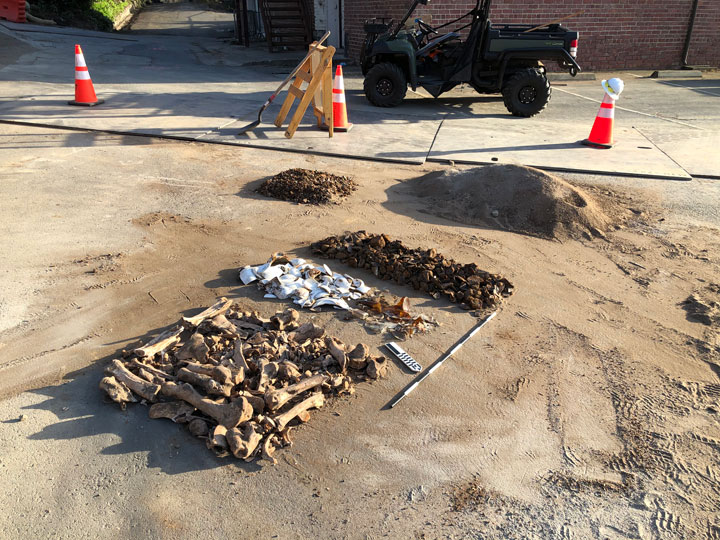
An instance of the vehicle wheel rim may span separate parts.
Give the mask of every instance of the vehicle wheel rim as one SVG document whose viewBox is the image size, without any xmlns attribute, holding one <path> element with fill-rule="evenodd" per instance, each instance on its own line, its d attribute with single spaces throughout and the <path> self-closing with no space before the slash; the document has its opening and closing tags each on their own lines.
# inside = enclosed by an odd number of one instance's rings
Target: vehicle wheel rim
<svg viewBox="0 0 720 540">
<path fill-rule="evenodd" d="M 392 94 L 394 86 L 391 80 L 387 79 L 388 78 L 384 78 L 379 80 L 376 86 L 378 93 L 383 96 L 388 96 Z"/>
<path fill-rule="evenodd" d="M 536 97 L 537 97 L 537 93 L 534 87 L 530 86 L 526 86 L 521 88 L 518 96 L 519 100 L 522 104 L 530 104 L 535 101 Z"/>
</svg>

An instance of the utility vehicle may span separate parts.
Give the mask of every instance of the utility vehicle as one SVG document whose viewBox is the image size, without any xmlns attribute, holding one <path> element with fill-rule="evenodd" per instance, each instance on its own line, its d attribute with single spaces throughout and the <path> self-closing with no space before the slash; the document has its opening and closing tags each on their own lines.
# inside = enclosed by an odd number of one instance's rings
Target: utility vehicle
<svg viewBox="0 0 720 540">
<path fill-rule="evenodd" d="M 419 4 L 427 5 L 430 0 L 415 0 L 399 24 L 387 19 L 373 19 L 365 22 L 366 37 L 361 52 L 361 66 L 364 77 L 364 91 L 368 100 L 376 106 L 391 107 L 399 105 L 406 95 L 408 83 L 413 90 L 420 86 L 436 97 L 462 83 L 468 83 L 480 94 L 501 93 L 507 110 L 515 116 L 530 117 L 544 109 L 551 95 L 551 90 L 543 60 L 555 61 L 574 77 L 581 69 L 576 60 L 579 33 L 571 31 L 556 23 L 539 27 L 523 24 L 494 24 L 488 19 L 491 0 L 477 0 L 475 7 L 461 17 L 434 28 L 419 18 L 415 19 L 416 27 L 406 28 L 406 23 Z M 456 23 L 462 24 L 455 30 L 443 33 L 438 30 Z"/>
</svg>

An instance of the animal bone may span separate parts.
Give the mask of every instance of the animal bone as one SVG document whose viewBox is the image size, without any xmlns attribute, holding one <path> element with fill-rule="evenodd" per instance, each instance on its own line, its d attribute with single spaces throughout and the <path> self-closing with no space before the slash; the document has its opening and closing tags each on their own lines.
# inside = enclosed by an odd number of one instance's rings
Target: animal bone
<svg viewBox="0 0 720 540">
<path fill-rule="evenodd" d="M 262 458 L 272 462 L 273 466 L 277 464 L 277 459 L 272 456 L 275 451 L 275 442 L 277 441 L 277 437 L 272 434 L 266 437 L 263 443 L 261 454 Z"/>
<path fill-rule="evenodd" d="M 136 368 L 145 370 L 159 378 L 167 380 L 173 380 L 176 378 L 167 373 L 155 367 L 149 365 L 142 362 L 136 358 L 132 358 L 126 365 Z"/>
<path fill-rule="evenodd" d="M 278 364 L 275 362 L 270 362 L 263 358 L 260 363 L 260 374 L 258 379 L 258 383 L 256 389 L 259 392 L 264 392 L 266 385 L 270 384 L 272 380 L 277 375 L 278 369 Z"/>
<path fill-rule="evenodd" d="M 277 416 L 272 419 L 279 431 L 282 431 L 288 423 L 296 417 L 307 412 L 308 409 L 314 408 L 318 408 L 324 405 L 324 397 L 322 393 L 316 393 L 307 398 L 293 407 L 289 410 Z"/>
<path fill-rule="evenodd" d="M 221 425 L 217 425 L 214 429 L 210 437 L 208 438 L 207 443 L 208 448 L 212 450 L 220 457 L 227 455 L 228 451 L 228 441 L 226 437 L 227 432 L 227 428 Z"/>
<path fill-rule="evenodd" d="M 216 366 L 205 364 L 201 364 L 190 362 L 186 362 L 183 367 L 188 370 L 202 375 L 211 376 L 215 367 Z"/>
<path fill-rule="evenodd" d="M 200 363 L 207 363 L 208 354 L 210 349 L 206 344 L 204 338 L 201 333 L 195 332 L 189 339 L 175 354 L 175 358 L 178 360 L 186 360 L 193 359 Z"/>
<path fill-rule="evenodd" d="M 182 326 L 179 325 L 171 329 L 162 333 L 142 347 L 136 348 L 133 352 L 139 357 L 152 357 L 159 352 L 161 352 L 168 348 L 173 346 L 179 342 L 179 336 L 183 330 Z"/>
<path fill-rule="evenodd" d="M 298 343 L 302 343 L 309 339 L 316 339 L 322 337 L 325 332 L 323 328 L 318 326 L 311 322 L 302 325 L 292 332 L 288 333 L 288 340 Z"/>
<path fill-rule="evenodd" d="M 244 368 L 232 368 L 225 366 L 215 366 L 210 374 L 214 379 L 222 384 L 227 384 L 234 386 L 240 383 L 244 380 Z"/>
<path fill-rule="evenodd" d="M 217 302 L 197 315 L 192 317 L 183 317 L 183 321 L 190 327 L 197 327 L 206 319 L 222 314 L 229 309 L 233 302 L 222 296 Z"/>
<path fill-rule="evenodd" d="M 368 364 L 366 369 L 366 373 L 369 377 L 373 379 L 377 379 L 386 375 L 388 368 L 388 364 L 384 356 L 372 357 L 372 356 L 368 358 Z"/>
<path fill-rule="evenodd" d="M 362 370 L 366 368 L 367 364 L 366 358 L 369 356 L 370 350 L 368 346 L 361 343 L 356 346 L 348 355 L 348 364 L 351 369 L 358 370 Z"/>
<path fill-rule="evenodd" d="M 163 418 L 167 418 L 176 423 L 187 423 L 187 417 L 194 412 L 195 407 L 183 401 L 171 401 L 173 402 L 154 403 L 149 410 L 149 417 L 152 419 Z"/>
<path fill-rule="evenodd" d="M 191 385 L 187 383 L 180 385 L 170 382 L 162 384 L 162 393 L 166 396 L 186 401 L 208 416 L 214 419 L 220 424 L 229 429 L 235 427 L 239 424 L 248 420 L 252 417 L 253 411 L 252 407 L 247 399 L 240 398 L 229 404 L 218 404 L 209 399 L 202 397 Z"/>
<path fill-rule="evenodd" d="M 160 390 L 160 385 L 150 383 L 130 372 L 119 360 L 115 359 L 105 371 L 109 373 L 135 393 L 148 401 L 154 402 Z"/>
<path fill-rule="evenodd" d="M 221 335 L 221 336 L 234 338 L 238 336 L 237 327 L 226 318 L 223 314 L 219 314 L 210 320 L 206 320 L 202 322 L 203 331 L 209 330 L 214 333 Z"/>
<path fill-rule="evenodd" d="M 120 382 L 112 376 L 108 376 L 103 378 L 100 382 L 99 387 L 107 393 L 112 400 L 120 404 L 123 410 L 127 402 L 137 402 L 137 400 L 128 387 Z"/>
<path fill-rule="evenodd" d="M 328 377 L 321 374 L 317 374 L 285 388 L 277 389 L 268 389 L 265 394 L 265 402 L 270 411 L 280 408 L 287 402 L 298 395 L 306 391 L 321 385 L 327 381 Z"/>
<path fill-rule="evenodd" d="M 299 314 L 297 310 L 290 308 L 283 312 L 271 317 L 270 321 L 276 330 L 281 331 L 286 331 L 293 330 L 298 327 L 297 322 L 299 319 Z"/>
<path fill-rule="evenodd" d="M 250 373 L 250 367 L 247 362 L 243 353 L 243 341 L 239 339 L 235 342 L 234 352 L 232 358 L 234 364 L 242 368 L 245 374 Z"/>
<path fill-rule="evenodd" d="M 232 452 L 235 457 L 246 460 L 250 460 L 262 439 L 262 434 L 259 432 L 260 428 L 255 422 L 247 422 L 243 427 L 242 433 L 239 428 L 234 428 L 228 431 L 226 436 Z"/>
<path fill-rule="evenodd" d="M 344 372 L 348 361 L 342 342 L 332 337 L 325 337 L 325 343 L 329 351 L 332 356 L 338 363 L 342 372 Z"/>
<path fill-rule="evenodd" d="M 289 361 L 285 361 L 280 363 L 278 371 L 278 378 L 288 381 L 295 382 L 299 380 L 301 376 L 301 374 L 296 365 Z"/>
<path fill-rule="evenodd" d="M 254 414 L 262 414 L 264 411 L 266 406 L 264 398 L 261 396 L 253 395 L 248 392 L 241 392 L 239 396 L 245 397 L 250 403 L 253 408 Z"/>
<path fill-rule="evenodd" d="M 200 437 L 207 435 L 209 431 L 208 424 L 203 420 L 198 418 L 194 418 L 188 425 L 188 429 L 193 436 Z"/>
<path fill-rule="evenodd" d="M 185 368 L 181 368 L 178 372 L 178 378 L 179 380 L 193 384 L 205 390 L 208 394 L 229 397 L 232 389 L 232 385 L 222 384 L 213 379 L 212 377 L 191 371 Z"/>
</svg>

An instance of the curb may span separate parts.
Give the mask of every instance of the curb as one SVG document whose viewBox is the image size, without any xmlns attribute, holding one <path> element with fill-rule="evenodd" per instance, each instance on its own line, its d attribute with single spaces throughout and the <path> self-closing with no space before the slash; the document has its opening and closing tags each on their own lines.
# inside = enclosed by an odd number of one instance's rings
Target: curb
<svg viewBox="0 0 720 540">
<path fill-rule="evenodd" d="M 696 70 L 658 70 L 653 72 L 650 76 L 650 78 L 661 79 L 701 79 L 703 76 L 702 71 Z"/>
</svg>

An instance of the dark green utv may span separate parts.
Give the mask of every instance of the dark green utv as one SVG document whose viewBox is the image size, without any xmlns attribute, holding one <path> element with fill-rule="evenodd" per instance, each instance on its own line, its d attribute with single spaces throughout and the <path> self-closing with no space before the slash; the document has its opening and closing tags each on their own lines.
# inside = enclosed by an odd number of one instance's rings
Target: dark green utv
<svg viewBox="0 0 720 540">
<path fill-rule="evenodd" d="M 436 28 L 416 18 L 417 28 L 405 28 L 405 24 L 419 4 L 427 4 L 430 0 L 415 0 L 403 19 L 395 26 L 392 21 L 374 19 L 365 23 L 366 38 L 361 53 L 361 65 L 364 76 L 364 89 L 367 99 L 376 106 L 391 107 L 399 105 L 406 95 L 408 82 L 414 91 L 420 85 L 435 98 L 462 83 L 468 83 L 478 92 L 484 94 L 502 93 L 505 105 L 511 114 L 527 118 L 538 113 L 547 105 L 551 92 L 543 60 L 555 61 L 574 77 L 581 69 L 576 60 L 578 33 L 568 30 L 556 23 L 535 29 L 532 25 L 506 24 L 492 24 L 488 18 L 491 0 L 478 0 L 474 9 L 457 19 Z M 438 29 L 457 23 L 467 17 L 472 18 L 469 22 L 450 32 L 441 34 Z M 460 32 L 469 27 L 466 38 L 462 40 Z"/>
</svg>

